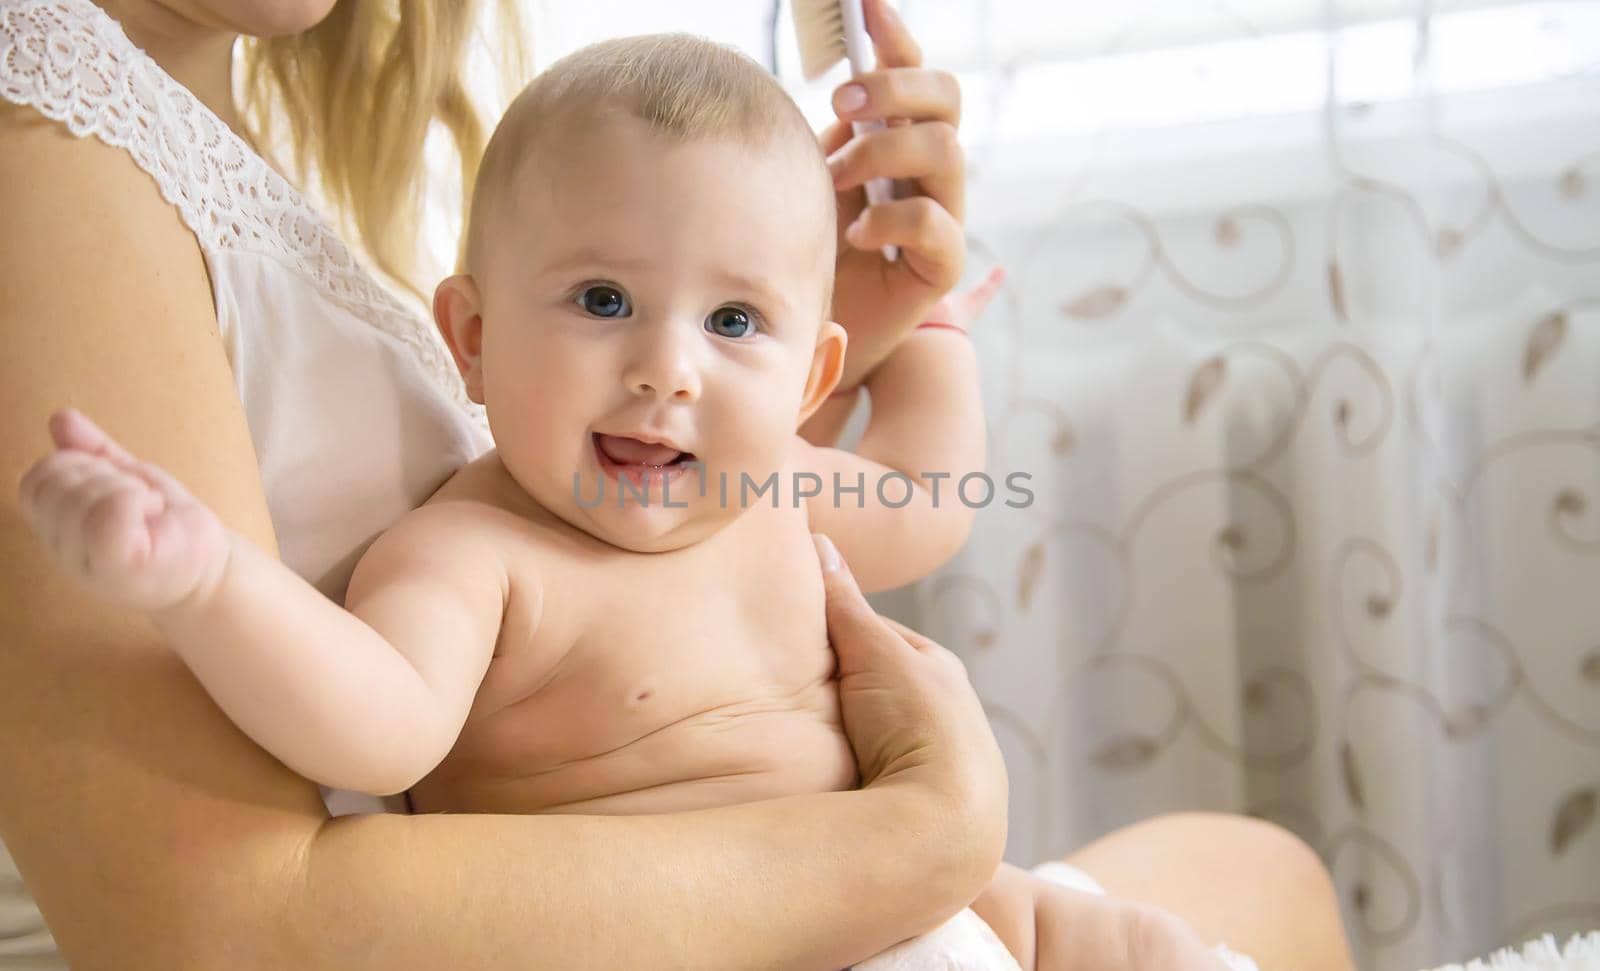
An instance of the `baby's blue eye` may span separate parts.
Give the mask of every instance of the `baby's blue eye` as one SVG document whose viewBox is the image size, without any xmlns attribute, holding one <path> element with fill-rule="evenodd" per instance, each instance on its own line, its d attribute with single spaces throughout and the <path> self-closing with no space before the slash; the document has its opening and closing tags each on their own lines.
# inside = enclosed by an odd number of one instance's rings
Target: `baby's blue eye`
<svg viewBox="0 0 1600 971">
<path fill-rule="evenodd" d="M 754 325 L 745 311 L 737 307 L 725 306 L 713 311 L 706 321 L 706 328 L 719 336 L 734 338 L 747 336 L 755 330 Z"/>
<path fill-rule="evenodd" d="M 627 316 L 632 311 L 626 297 L 614 287 L 603 285 L 594 285 L 584 289 L 577 300 L 586 312 L 594 316 L 608 318 Z"/>
</svg>

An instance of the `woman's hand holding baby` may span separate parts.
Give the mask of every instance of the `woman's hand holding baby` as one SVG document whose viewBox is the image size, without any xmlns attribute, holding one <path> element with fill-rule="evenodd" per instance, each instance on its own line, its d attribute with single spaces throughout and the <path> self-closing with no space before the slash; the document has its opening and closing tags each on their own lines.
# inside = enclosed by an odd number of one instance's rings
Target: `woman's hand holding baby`
<svg viewBox="0 0 1600 971">
<path fill-rule="evenodd" d="M 1007 779 L 999 748 L 959 658 L 925 637 L 875 613 L 831 542 L 819 533 L 815 538 L 826 588 L 829 638 L 835 652 L 843 725 L 855 752 L 864 789 L 905 786 L 933 798 L 917 800 L 935 815 L 905 823 L 938 827 L 927 836 L 949 847 L 966 847 L 966 853 L 952 854 L 968 861 L 973 897 L 987 884 L 1001 858 L 1005 843 Z"/>
<path fill-rule="evenodd" d="M 203 599 L 217 584 L 227 565 L 232 541 L 214 513 L 158 467 L 136 459 L 81 413 L 68 408 L 52 415 L 48 426 L 57 450 L 37 462 L 22 478 L 19 489 L 21 514 L 61 570 L 87 590 L 118 605 L 154 612 Z"/>
</svg>

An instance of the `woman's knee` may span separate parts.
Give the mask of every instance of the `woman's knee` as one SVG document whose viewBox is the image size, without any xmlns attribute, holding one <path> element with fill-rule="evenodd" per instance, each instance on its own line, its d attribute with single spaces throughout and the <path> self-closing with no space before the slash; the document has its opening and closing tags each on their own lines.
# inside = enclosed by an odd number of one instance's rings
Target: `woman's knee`
<svg viewBox="0 0 1600 971">
<path fill-rule="evenodd" d="M 1348 969 L 1350 964 L 1337 895 L 1329 872 L 1310 845 L 1280 826 L 1252 817 L 1214 813 L 1186 812 L 1160 816 L 1121 829 L 1084 848 L 1068 860 L 1097 878 L 1114 895 L 1147 902 L 1174 912 L 1191 923 L 1208 943 L 1225 942 L 1256 957 L 1264 968 L 1319 969 Z"/>
<path fill-rule="evenodd" d="M 1157 817 L 1151 823 L 1170 827 L 1179 838 L 1191 845 L 1208 844 L 1225 850 L 1259 878 L 1269 880 L 1286 891 L 1337 898 L 1331 875 L 1316 851 L 1300 837 L 1282 826 L 1259 818 L 1235 814 L 1200 812 L 1183 812 Z"/>
<path fill-rule="evenodd" d="M 1277 824 L 1244 815 L 1207 812 L 1176 812 L 1153 817 L 1120 830 L 1086 848 L 1073 858 L 1091 862 L 1098 858 L 1114 856 L 1133 863 L 1144 857 L 1153 865 L 1162 860 L 1198 858 L 1220 862 L 1231 861 L 1236 869 L 1250 873 L 1255 880 L 1269 880 L 1277 887 L 1333 895 L 1331 876 L 1313 848 L 1298 836 Z"/>
</svg>

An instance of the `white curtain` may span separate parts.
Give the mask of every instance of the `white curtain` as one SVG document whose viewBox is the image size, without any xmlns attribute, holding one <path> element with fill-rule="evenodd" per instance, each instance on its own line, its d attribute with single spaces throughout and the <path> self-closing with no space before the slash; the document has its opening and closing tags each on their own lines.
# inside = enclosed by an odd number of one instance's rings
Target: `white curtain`
<svg viewBox="0 0 1600 971">
<path fill-rule="evenodd" d="M 1538 934 L 1600 927 L 1600 208 L 1600 4 L 1291 4 L 1301 20 L 1265 23 L 1262 3 L 1051 4 L 1051 30 L 1027 31 L 1025 3 L 906 2 L 903 7 L 932 54 L 965 65 L 974 274 L 998 261 L 1011 278 L 978 327 L 991 429 L 991 474 L 1031 473 L 1032 506 L 984 509 L 967 550 L 942 573 L 882 603 L 965 656 L 1004 747 L 1012 777 L 1011 859 L 1024 863 L 1061 854 L 1113 828 L 1166 810 L 1205 809 L 1253 813 L 1288 826 L 1317 848 L 1335 873 L 1360 966 L 1387 971 L 1433 966 Z M 1050 58 L 1049 37 L 1075 36 L 1073 48 Z M 1076 9 L 1089 27 L 1064 31 Z"/>
</svg>

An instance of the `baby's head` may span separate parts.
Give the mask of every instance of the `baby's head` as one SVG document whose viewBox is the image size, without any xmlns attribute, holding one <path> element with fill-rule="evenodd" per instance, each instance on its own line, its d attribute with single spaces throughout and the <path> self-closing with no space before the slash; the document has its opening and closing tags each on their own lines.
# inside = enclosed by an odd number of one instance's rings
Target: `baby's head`
<svg viewBox="0 0 1600 971">
<path fill-rule="evenodd" d="M 434 312 L 474 400 L 485 403 L 502 462 L 530 496 L 564 520 L 617 546 L 659 552 L 695 543 L 738 516 L 741 476 L 759 484 L 784 467 L 798 425 L 824 401 L 841 375 L 844 332 L 828 319 L 837 232 L 832 184 L 819 147 L 803 116 L 775 80 L 745 55 L 694 37 L 669 35 L 621 39 L 589 47 L 550 66 L 514 101 L 489 143 L 479 174 L 466 233 L 465 272 L 439 285 Z M 619 486 L 648 491 L 648 503 L 630 497 L 618 508 Z M 723 475 L 730 484 L 728 502 L 720 501 L 718 483 Z M 700 496 L 701 475 L 686 462 L 703 463 L 707 490 Z M 670 508 L 663 503 L 663 481 L 670 483 Z"/>
</svg>

